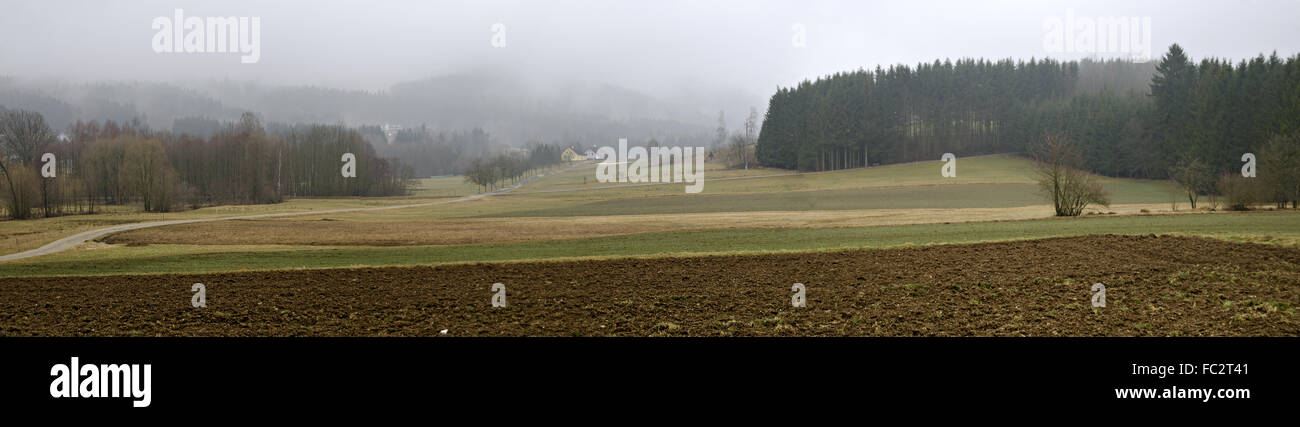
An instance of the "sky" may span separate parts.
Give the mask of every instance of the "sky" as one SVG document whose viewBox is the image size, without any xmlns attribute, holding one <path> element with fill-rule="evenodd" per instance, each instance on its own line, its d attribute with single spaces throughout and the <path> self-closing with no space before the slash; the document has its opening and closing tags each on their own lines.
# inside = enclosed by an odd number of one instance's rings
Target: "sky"
<svg viewBox="0 0 1300 427">
<path fill-rule="evenodd" d="M 707 88 L 753 93 L 765 99 L 774 88 L 838 71 L 970 57 L 1028 59 L 1048 56 L 1064 59 L 1133 54 L 1081 43 L 1058 43 L 1069 22 L 1078 34 L 1092 34 L 1083 23 L 1119 16 L 1132 23 L 1135 50 L 1146 38 L 1150 57 L 1158 58 L 1171 43 L 1180 43 L 1193 58 L 1218 57 L 1239 59 L 1275 51 L 1286 57 L 1300 52 L 1300 0 L 1186 1 L 682 1 L 666 0 L 534 1 L 274 1 L 156 1 L 0 0 L 0 75 L 66 79 L 74 81 L 135 80 L 175 82 L 220 79 L 375 90 L 398 82 L 446 74 L 502 71 L 523 75 L 542 85 L 571 81 L 609 83 L 656 95 Z M 172 20 L 177 8 L 187 17 L 256 17 L 260 20 L 259 56 L 256 63 L 242 63 L 238 53 L 156 53 L 156 17 Z"/>
</svg>

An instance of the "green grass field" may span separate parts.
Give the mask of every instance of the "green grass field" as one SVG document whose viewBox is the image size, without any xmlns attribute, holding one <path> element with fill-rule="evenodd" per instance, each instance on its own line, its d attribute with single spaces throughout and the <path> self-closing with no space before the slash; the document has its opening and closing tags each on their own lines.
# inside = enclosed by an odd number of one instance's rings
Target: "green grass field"
<svg viewBox="0 0 1300 427">
<path fill-rule="evenodd" d="M 1018 221 L 811 229 L 732 229 L 633 234 L 598 238 L 542 241 L 508 244 L 406 247 L 235 246 L 159 245 L 73 252 L 43 257 L 29 262 L 0 264 L 0 277 L 168 273 L 406 265 L 423 265 L 461 262 L 647 256 L 696 255 L 701 254 L 886 248 L 899 246 L 968 243 L 1097 234 L 1171 234 L 1212 237 L 1238 241 L 1291 245 L 1300 243 L 1300 211 L 1117 216 L 1099 216 Z"/>
<path fill-rule="evenodd" d="M 705 194 L 630 198 L 616 198 L 563 206 L 480 215 L 480 217 L 532 217 L 655 214 L 719 212 L 833 210 L 878 209 L 938 209 L 1001 208 L 1040 205 L 1045 203 L 1036 184 L 1018 183 L 933 185 L 777 192 Z M 1168 190 L 1162 183 L 1115 181 L 1107 184 L 1114 204 L 1162 203 L 1169 200 Z"/>
<path fill-rule="evenodd" d="M 560 192 L 534 192 L 552 186 L 553 181 L 569 181 L 586 176 L 594 181 L 594 164 L 543 178 L 514 194 L 508 194 L 474 202 L 434 206 L 382 213 L 382 219 L 574 216 L 680 213 L 867 209 L 962 208 L 1014 207 L 1045 204 L 1032 175 L 1032 164 L 1022 157 L 1011 155 L 975 157 L 959 160 L 958 178 L 940 178 L 938 161 L 819 173 L 794 174 L 783 170 L 739 171 L 759 175 L 783 173 L 788 175 L 706 182 L 702 194 L 686 194 L 682 183 L 645 186 L 623 184 L 608 188 L 578 190 L 570 189 Z M 1165 204 L 1178 195 L 1178 189 L 1167 181 L 1101 178 L 1115 204 Z M 355 213 L 341 218 L 374 218 L 375 213 Z M 715 178 L 710 172 L 705 178 Z"/>
</svg>

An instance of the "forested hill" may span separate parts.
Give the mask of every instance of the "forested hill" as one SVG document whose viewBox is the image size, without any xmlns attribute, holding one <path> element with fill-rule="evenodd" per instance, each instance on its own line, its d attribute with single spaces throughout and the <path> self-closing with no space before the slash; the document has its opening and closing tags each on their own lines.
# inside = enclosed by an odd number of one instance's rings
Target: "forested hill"
<svg viewBox="0 0 1300 427">
<path fill-rule="evenodd" d="M 1240 167 L 1241 154 L 1261 147 L 1271 137 L 1300 131 L 1300 55 L 1283 59 L 1274 54 L 1236 62 L 1213 58 L 1194 63 L 1177 44 L 1157 64 L 1120 61 L 1061 62 L 1049 59 L 1025 61 L 970 59 L 839 73 L 778 90 L 771 98 L 756 149 L 758 160 L 764 165 L 791 169 L 819 170 L 934 159 L 949 151 L 959 156 L 1004 152 L 1022 152 L 1030 140 L 1050 131 L 1063 133 L 1079 144 L 1089 168 L 1105 175 L 1164 179 L 1177 159 L 1194 158 L 1221 172 Z"/>
<path fill-rule="evenodd" d="M 530 142 L 559 142 L 588 145 L 605 144 L 623 137 L 670 139 L 685 138 L 691 141 L 707 138 L 718 106 L 752 105 L 751 98 L 727 94 L 716 104 L 686 104 L 661 94 L 657 96 L 617 86 L 590 82 L 565 82 L 559 87 L 533 81 L 521 72 L 465 72 L 402 82 L 380 91 L 351 90 L 310 86 L 290 86 L 238 81 L 193 81 L 182 83 L 142 82 L 71 82 L 38 78 L 0 77 L 0 106 L 39 112 L 54 129 L 62 131 L 79 120 L 127 122 L 137 119 L 149 127 L 208 138 L 219 123 L 239 120 L 243 112 L 254 111 L 267 123 L 325 123 L 358 126 L 390 124 L 412 127 L 424 125 L 436 132 L 465 132 L 476 128 L 492 134 L 497 142 L 518 147 Z"/>
</svg>

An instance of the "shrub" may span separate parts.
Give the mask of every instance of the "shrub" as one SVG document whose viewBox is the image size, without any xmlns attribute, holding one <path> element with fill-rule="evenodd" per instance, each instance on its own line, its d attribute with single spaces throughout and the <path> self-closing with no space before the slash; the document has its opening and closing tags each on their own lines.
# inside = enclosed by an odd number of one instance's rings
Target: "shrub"
<svg viewBox="0 0 1300 427">
<path fill-rule="evenodd" d="M 1248 210 L 1258 203 L 1260 199 L 1260 186 L 1255 178 L 1244 178 L 1239 174 L 1228 173 L 1221 176 L 1218 182 L 1218 192 L 1222 195 L 1225 206 L 1231 210 Z"/>
</svg>

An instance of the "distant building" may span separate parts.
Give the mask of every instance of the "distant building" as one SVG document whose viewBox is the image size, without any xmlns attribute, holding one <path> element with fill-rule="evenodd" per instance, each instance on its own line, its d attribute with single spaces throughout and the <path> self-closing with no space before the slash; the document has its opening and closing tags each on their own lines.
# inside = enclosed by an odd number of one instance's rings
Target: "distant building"
<svg viewBox="0 0 1300 427">
<path fill-rule="evenodd" d="M 589 149 L 585 151 L 585 156 L 587 160 L 601 160 L 597 154 L 593 151 Z"/>
<path fill-rule="evenodd" d="M 587 159 L 587 157 L 578 154 L 572 147 L 567 147 L 564 151 L 561 156 L 561 160 L 572 162 L 578 161 L 582 161 Z"/>
</svg>

